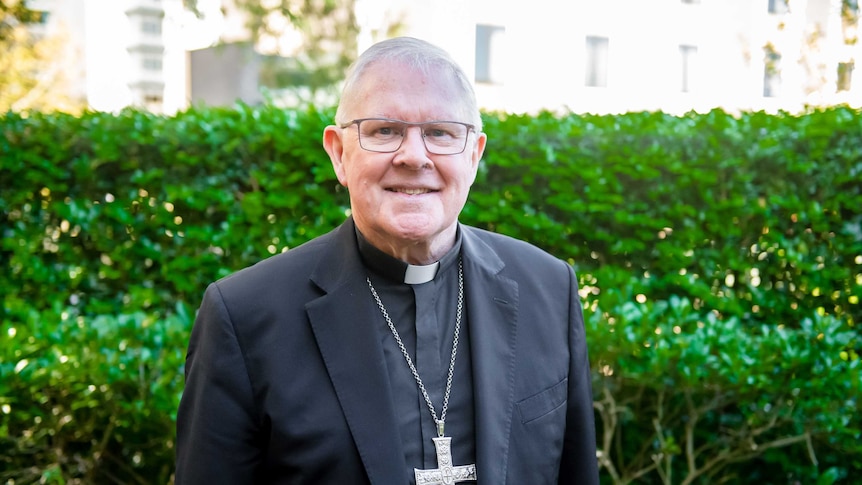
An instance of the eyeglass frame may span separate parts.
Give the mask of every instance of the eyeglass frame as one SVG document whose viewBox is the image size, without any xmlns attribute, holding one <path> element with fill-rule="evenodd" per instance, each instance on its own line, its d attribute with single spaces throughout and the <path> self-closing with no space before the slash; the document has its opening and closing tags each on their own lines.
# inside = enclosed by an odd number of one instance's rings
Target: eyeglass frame
<svg viewBox="0 0 862 485">
<path fill-rule="evenodd" d="M 400 123 L 404 125 L 408 128 L 414 126 L 423 127 L 421 126 L 437 123 L 453 123 L 461 125 L 467 128 L 467 132 L 464 141 L 464 145 L 460 151 L 449 153 L 436 153 L 429 148 L 424 131 L 419 131 L 425 148 L 430 154 L 445 156 L 463 154 L 467 147 L 470 133 L 476 133 L 476 126 L 472 124 L 458 121 L 444 120 L 434 120 L 422 122 L 409 122 L 396 119 L 375 117 L 355 119 L 338 125 L 341 129 L 345 129 L 353 125 L 357 125 L 357 138 L 361 149 L 375 153 L 393 153 L 399 150 L 403 144 L 406 137 L 406 128 L 397 147 L 390 150 L 377 150 L 366 148 L 362 143 L 362 137 L 360 127 L 361 122 L 366 121 L 386 121 Z"/>
</svg>

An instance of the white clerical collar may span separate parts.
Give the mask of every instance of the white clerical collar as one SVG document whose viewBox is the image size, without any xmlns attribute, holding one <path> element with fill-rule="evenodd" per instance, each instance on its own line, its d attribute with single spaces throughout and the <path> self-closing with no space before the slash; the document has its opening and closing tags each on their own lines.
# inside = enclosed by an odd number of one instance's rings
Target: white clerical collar
<svg viewBox="0 0 862 485">
<path fill-rule="evenodd" d="M 427 283 L 433 280 L 441 270 L 448 268 L 458 261 L 461 247 L 461 232 L 458 230 L 454 247 L 439 261 L 426 265 L 413 265 L 397 259 L 379 250 L 368 242 L 358 229 L 356 229 L 358 248 L 363 261 L 367 267 L 393 281 L 414 285 Z"/>
<path fill-rule="evenodd" d="M 409 284 L 420 284 L 432 281 L 436 275 L 441 263 L 438 261 L 428 265 L 415 265 L 409 264 L 407 265 L 404 277 L 404 283 Z"/>
</svg>

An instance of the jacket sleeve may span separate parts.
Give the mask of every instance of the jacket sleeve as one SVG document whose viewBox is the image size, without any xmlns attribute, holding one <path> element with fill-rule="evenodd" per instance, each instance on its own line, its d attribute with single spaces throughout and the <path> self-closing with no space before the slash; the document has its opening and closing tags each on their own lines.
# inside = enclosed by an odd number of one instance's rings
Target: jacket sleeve
<svg viewBox="0 0 862 485">
<path fill-rule="evenodd" d="M 211 284 L 205 294 L 191 333 L 185 368 L 186 384 L 177 414 L 177 460 L 175 481 L 176 485 L 197 484 L 250 484 L 255 482 L 255 471 L 262 456 L 262 447 L 258 441 L 258 422 L 253 403 L 253 390 L 243 355 L 243 350 L 217 284 Z"/>
<path fill-rule="evenodd" d="M 560 485 L 599 485 L 598 464 L 596 454 L 596 430 L 594 422 L 591 375 L 586 342 L 582 307 L 578 293 L 578 283 L 573 269 L 569 267 L 570 288 L 569 303 L 569 336 L 570 358 L 566 425 L 559 479 Z"/>
</svg>

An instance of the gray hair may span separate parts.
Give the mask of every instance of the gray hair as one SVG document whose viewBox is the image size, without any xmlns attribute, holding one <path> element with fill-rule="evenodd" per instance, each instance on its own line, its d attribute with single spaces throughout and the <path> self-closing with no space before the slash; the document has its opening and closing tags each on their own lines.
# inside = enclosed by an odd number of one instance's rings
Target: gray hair
<svg viewBox="0 0 862 485">
<path fill-rule="evenodd" d="M 473 86 L 465 72 L 446 51 L 426 41 L 410 37 L 398 37 L 376 43 L 364 52 L 353 64 L 347 72 L 335 118 L 338 124 L 350 121 L 345 119 L 345 104 L 349 104 L 353 98 L 355 89 L 367 69 L 375 63 L 385 61 L 397 61 L 419 70 L 424 74 L 430 74 L 435 70 L 453 75 L 463 91 L 462 99 L 466 114 L 472 118 L 470 122 L 476 126 L 477 133 L 481 131 L 482 122 Z"/>
</svg>

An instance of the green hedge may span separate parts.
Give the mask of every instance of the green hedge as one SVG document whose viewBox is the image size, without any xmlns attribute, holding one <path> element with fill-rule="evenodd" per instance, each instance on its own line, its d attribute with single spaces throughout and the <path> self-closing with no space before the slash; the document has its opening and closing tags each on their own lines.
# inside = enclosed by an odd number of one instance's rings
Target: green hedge
<svg viewBox="0 0 862 485">
<path fill-rule="evenodd" d="M 531 241 L 575 265 L 581 281 L 591 355 L 602 477 L 605 483 L 718 483 L 722 481 L 777 483 L 851 483 L 862 476 L 859 337 L 862 289 L 862 114 L 839 106 L 798 116 L 749 113 L 733 116 L 721 111 L 675 117 L 659 113 L 633 113 L 619 116 L 486 114 L 489 148 L 461 221 Z M 165 118 L 135 111 L 80 116 L 9 113 L 0 119 L 0 185 L 3 321 L 0 330 L 0 482 L 14 483 L 169 483 L 172 477 L 175 409 L 181 392 L 184 351 L 195 310 L 207 282 L 328 231 L 348 214 L 347 193 L 338 186 L 319 140 L 333 110 L 296 111 L 238 106 L 230 109 L 200 108 Z"/>
</svg>

